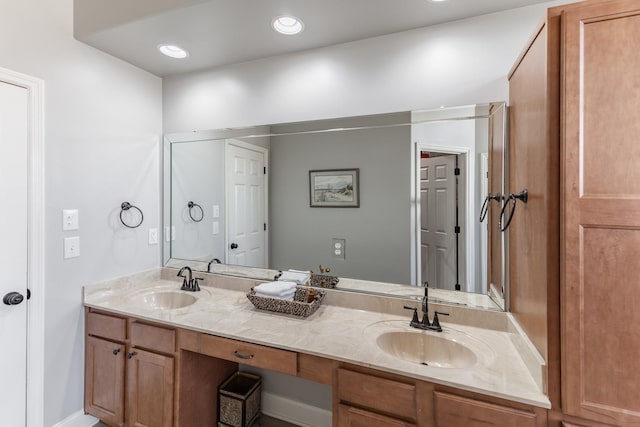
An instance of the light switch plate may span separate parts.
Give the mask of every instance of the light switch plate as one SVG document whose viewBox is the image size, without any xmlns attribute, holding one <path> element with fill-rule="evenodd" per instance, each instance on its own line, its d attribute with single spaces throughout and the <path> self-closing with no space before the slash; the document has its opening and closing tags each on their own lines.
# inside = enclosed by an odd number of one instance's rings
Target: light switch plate
<svg viewBox="0 0 640 427">
<path fill-rule="evenodd" d="M 76 230 L 80 229 L 79 228 L 79 213 L 77 209 L 64 209 L 62 212 L 62 231 Z"/>
<path fill-rule="evenodd" d="M 148 232 L 148 244 L 150 245 L 154 245 L 158 244 L 158 229 L 156 228 L 150 228 Z"/>
<path fill-rule="evenodd" d="M 72 237 L 64 238 L 64 259 L 76 258 L 80 256 L 80 240 L 79 236 L 75 236 L 77 237 Z"/>
<path fill-rule="evenodd" d="M 219 234 L 219 222 L 214 220 L 212 228 L 212 233 L 215 235 Z"/>
</svg>

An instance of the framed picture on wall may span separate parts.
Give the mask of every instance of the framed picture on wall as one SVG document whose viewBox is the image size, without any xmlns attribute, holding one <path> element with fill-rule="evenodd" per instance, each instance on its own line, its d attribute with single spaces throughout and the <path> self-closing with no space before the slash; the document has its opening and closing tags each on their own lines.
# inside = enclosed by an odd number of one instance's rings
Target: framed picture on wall
<svg viewBox="0 0 640 427">
<path fill-rule="evenodd" d="M 316 170 L 309 171 L 310 196 L 310 207 L 359 207 L 359 168 L 352 169 Z"/>
</svg>

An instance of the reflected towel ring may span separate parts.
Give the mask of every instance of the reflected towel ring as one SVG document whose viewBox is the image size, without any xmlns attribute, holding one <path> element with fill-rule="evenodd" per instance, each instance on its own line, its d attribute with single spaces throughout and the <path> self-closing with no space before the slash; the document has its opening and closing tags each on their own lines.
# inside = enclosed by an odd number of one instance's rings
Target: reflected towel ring
<svg viewBox="0 0 640 427">
<path fill-rule="evenodd" d="M 501 210 L 500 216 L 498 224 L 501 232 L 503 232 L 507 230 L 512 220 L 516 210 L 517 200 L 527 203 L 528 199 L 528 191 L 529 190 L 525 189 L 519 193 L 515 194 L 511 194 L 505 197 L 505 202 Z M 510 203 L 511 201 L 512 207 L 511 208 L 505 225 L 503 226 L 503 221 L 505 213 L 505 210 Z"/>
<path fill-rule="evenodd" d="M 482 206 L 480 214 L 479 221 L 480 222 L 482 223 L 486 217 L 488 212 L 489 204 L 490 200 L 494 200 L 499 201 L 503 198 L 499 192 L 494 195 L 493 195 L 489 193 L 486 197 Z"/>
<path fill-rule="evenodd" d="M 189 201 L 187 207 L 188 205 L 188 213 L 190 218 L 195 222 L 200 222 L 203 220 L 204 216 L 204 212 L 202 208 L 199 204 L 192 202 L 194 201 Z M 193 208 L 197 208 L 200 210 L 200 214 L 199 219 L 196 219 L 193 215 L 192 209 L 195 209 Z"/>
<path fill-rule="evenodd" d="M 131 228 L 135 228 L 139 227 L 142 223 L 144 218 L 143 212 L 136 206 L 133 205 L 128 202 L 123 202 L 121 205 L 120 220 L 125 227 Z M 140 215 L 140 220 L 138 224 L 134 225 L 130 225 L 125 222 L 123 218 L 123 212 L 128 211 L 133 208 L 138 211 Z"/>
</svg>

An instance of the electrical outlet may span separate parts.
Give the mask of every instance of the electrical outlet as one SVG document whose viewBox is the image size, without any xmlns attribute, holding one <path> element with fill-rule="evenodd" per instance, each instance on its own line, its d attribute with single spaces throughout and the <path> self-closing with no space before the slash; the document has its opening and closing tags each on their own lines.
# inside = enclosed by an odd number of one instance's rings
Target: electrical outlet
<svg viewBox="0 0 640 427">
<path fill-rule="evenodd" d="M 346 239 L 341 239 L 333 238 L 332 241 L 332 256 L 334 259 L 338 259 L 345 260 Z"/>
<path fill-rule="evenodd" d="M 213 218 L 219 218 L 220 214 L 220 206 L 218 205 L 213 205 Z"/>
<path fill-rule="evenodd" d="M 64 209 L 62 212 L 62 218 L 63 222 L 62 227 L 63 231 L 75 230 L 79 230 L 79 213 L 77 209 Z"/>
<path fill-rule="evenodd" d="M 213 223 L 212 230 L 213 234 L 215 235 L 219 234 L 219 223 L 218 221 L 214 221 Z"/>
</svg>

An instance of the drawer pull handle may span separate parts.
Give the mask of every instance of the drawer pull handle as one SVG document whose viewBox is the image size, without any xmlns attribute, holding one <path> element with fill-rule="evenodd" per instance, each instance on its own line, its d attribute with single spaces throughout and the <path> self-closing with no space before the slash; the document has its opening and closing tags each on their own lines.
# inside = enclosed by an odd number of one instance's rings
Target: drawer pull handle
<svg viewBox="0 0 640 427">
<path fill-rule="evenodd" d="M 255 356 L 251 354 L 244 354 L 240 353 L 236 350 L 235 352 L 234 350 L 234 356 L 240 359 L 249 360 L 247 359 L 251 359 Z"/>
</svg>

